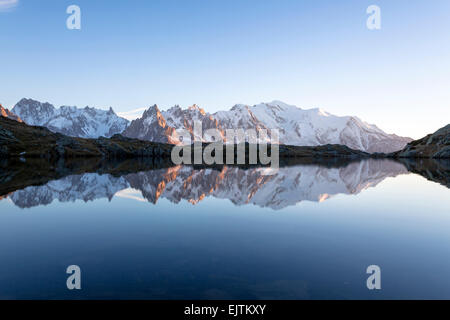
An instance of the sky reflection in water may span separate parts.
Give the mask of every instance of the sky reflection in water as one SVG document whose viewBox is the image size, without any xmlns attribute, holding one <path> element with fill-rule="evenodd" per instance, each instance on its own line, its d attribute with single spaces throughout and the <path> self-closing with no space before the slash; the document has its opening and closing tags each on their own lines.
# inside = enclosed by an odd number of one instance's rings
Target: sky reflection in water
<svg viewBox="0 0 450 320">
<path fill-rule="evenodd" d="M 316 166 L 297 166 L 281 169 L 277 176 L 261 176 L 256 169 L 195 170 L 183 167 L 128 174 L 120 177 L 92 174 L 69 176 L 37 187 L 31 186 L 8 195 L 0 205 L 0 298 L 147 298 L 151 299 L 196 298 L 218 299 L 227 298 L 273 299 L 360 298 L 368 299 L 389 298 L 450 298 L 450 281 L 447 276 L 450 265 L 450 201 L 448 188 L 410 173 L 400 164 L 387 161 L 382 162 L 370 160 L 339 168 L 327 168 Z M 75 263 L 82 268 L 82 291 L 67 291 L 65 267 Z M 366 287 L 366 267 L 372 264 L 380 265 L 382 273 L 382 291 L 369 291 Z"/>
</svg>

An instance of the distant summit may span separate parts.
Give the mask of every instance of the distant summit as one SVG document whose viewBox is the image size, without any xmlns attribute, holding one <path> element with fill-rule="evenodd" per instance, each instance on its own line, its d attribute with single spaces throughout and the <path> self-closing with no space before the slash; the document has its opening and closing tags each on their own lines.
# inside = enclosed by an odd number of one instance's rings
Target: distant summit
<svg viewBox="0 0 450 320">
<path fill-rule="evenodd" d="M 109 111 L 88 107 L 81 109 L 69 106 L 63 106 L 57 109 L 50 103 L 44 103 L 30 99 L 22 99 L 12 108 L 13 112 L 22 118 L 25 123 L 31 125 L 46 126 L 50 131 L 61 133 L 70 136 L 86 138 L 110 137 L 115 134 L 123 132 L 128 125 L 129 121 L 116 115 L 114 111 L 110 107 Z"/>
</svg>

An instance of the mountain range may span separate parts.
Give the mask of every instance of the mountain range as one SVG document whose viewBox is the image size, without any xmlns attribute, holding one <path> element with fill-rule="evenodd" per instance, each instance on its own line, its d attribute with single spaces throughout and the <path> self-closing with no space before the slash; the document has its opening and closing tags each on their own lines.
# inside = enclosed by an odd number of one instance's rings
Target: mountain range
<svg viewBox="0 0 450 320">
<path fill-rule="evenodd" d="M 69 136 L 85 138 L 97 138 L 101 136 L 108 137 L 118 134 L 124 131 L 128 125 L 129 121 L 116 115 L 111 107 L 108 111 L 95 108 L 86 107 L 81 109 L 76 107 L 66 106 L 62 106 L 57 109 L 52 104 L 44 103 L 30 99 L 22 99 L 13 107 L 12 112 L 21 118 L 26 124 L 36 126 L 43 126 L 54 132 L 61 133 Z"/>
<path fill-rule="evenodd" d="M 281 168 L 272 176 L 263 175 L 263 168 L 244 169 L 237 167 L 224 167 L 218 170 L 208 168 L 200 169 L 184 166 L 176 166 L 168 168 L 125 174 L 118 177 L 108 174 L 88 173 L 68 176 L 58 180 L 54 180 L 40 186 L 30 186 L 14 192 L 8 196 L 18 207 L 25 208 L 49 204 L 56 199 L 62 202 L 72 202 L 77 200 L 90 201 L 102 198 L 111 200 L 114 196 L 147 201 L 156 204 L 162 197 L 173 203 L 179 203 L 184 200 L 194 205 L 209 197 L 230 200 L 235 206 L 250 205 L 269 208 L 276 210 L 295 205 L 302 201 L 322 202 L 338 194 L 357 194 L 368 188 L 375 186 L 386 178 L 409 173 L 402 164 L 389 160 L 368 160 L 350 163 L 346 166 L 331 168 L 315 165 L 301 165 Z"/>
<path fill-rule="evenodd" d="M 367 123 L 354 116 L 335 116 L 321 109 L 303 109 L 277 101 L 250 106 L 241 104 L 236 105 L 227 111 L 221 111 L 211 114 L 196 105 L 185 109 L 175 106 L 165 111 L 161 111 L 156 104 L 145 111 L 141 117 L 130 122 L 118 116 L 111 108 L 107 111 L 88 107 L 81 109 L 74 107 L 63 106 L 57 109 L 53 105 L 29 99 L 22 99 L 13 107 L 12 112 L 29 125 L 45 126 L 52 131 L 75 137 L 90 138 L 97 138 L 101 136 L 110 137 L 116 134 L 121 134 L 127 137 L 156 142 L 176 144 L 182 144 L 191 143 L 194 138 L 200 139 L 205 142 L 213 141 L 212 137 L 206 136 L 200 136 L 194 132 L 194 122 L 201 122 L 203 131 L 210 129 L 215 129 L 219 132 L 221 140 L 227 142 L 226 135 L 226 129 L 266 129 L 268 133 L 267 141 L 271 139 L 271 130 L 277 129 L 279 133 L 279 142 L 286 145 L 303 146 L 313 146 L 329 144 L 341 144 L 350 148 L 371 153 L 380 152 L 388 153 L 398 151 L 405 147 L 412 139 L 391 134 L 387 134 L 376 126 Z M 178 129 L 186 129 L 191 135 L 189 140 L 182 140 L 178 134 Z"/>
</svg>

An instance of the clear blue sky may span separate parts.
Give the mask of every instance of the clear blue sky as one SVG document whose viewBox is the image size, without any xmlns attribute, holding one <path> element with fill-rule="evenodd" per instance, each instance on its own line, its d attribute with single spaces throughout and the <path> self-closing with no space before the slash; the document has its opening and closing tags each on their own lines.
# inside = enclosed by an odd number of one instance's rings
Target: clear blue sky
<svg viewBox="0 0 450 320">
<path fill-rule="evenodd" d="M 450 122 L 450 0 L 421 1 L 331 0 L 256 1 L 250 0 L 145 0 L 110 1 L 98 0 L 18 0 L 17 6 L 6 8 L 5 3 L 15 0 L 0 0 L 0 103 L 10 108 L 23 96 L 62 105 L 92 106 L 104 108 L 111 106 L 118 112 L 145 107 L 157 103 L 163 110 L 177 103 L 184 107 L 196 103 L 211 112 L 228 108 L 237 103 L 254 104 L 278 99 L 303 108 L 319 107 L 338 115 L 355 115 L 389 132 L 418 138 Z M 381 7 L 382 30 L 372 31 L 366 28 L 366 8 L 373 3 Z M 82 30 L 66 29 L 66 8 L 72 4 L 80 5 L 82 15 Z"/>
</svg>

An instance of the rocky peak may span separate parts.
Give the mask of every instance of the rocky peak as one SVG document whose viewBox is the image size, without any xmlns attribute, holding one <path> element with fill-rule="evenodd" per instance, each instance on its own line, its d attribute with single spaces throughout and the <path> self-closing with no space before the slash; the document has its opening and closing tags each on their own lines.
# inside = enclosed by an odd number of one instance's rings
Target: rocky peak
<svg viewBox="0 0 450 320">
<path fill-rule="evenodd" d="M 13 107 L 12 112 L 20 117 L 25 122 L 30 125 L 44 125 L 48 119 L 54 116 L 56 111 L 54 106 L 47 102 L 43 103 L 32 99 L 23 98 Z"/>
<path fill-rule="evenodd" d="M 124 136 L 130 138 L 137 138 L 143 140 L 147 140 L 155 142 L 161 142 L 174 144 L 178 144 L 180 142 L 175 138 L 175 129 L 167 125 L 166 120 L 164 116 L 156 104 L 149 108 L 143 113 L 142 117 L 132 121 L 130 125 L 126 129 L 123 133 Z"/>
<path fill-rule="evenodd" d="M 116 114 L 111 106 L 108 111 L 108 114 L 111 115 L 116 115 Z"/>
<path fill-rule="evenodd" d="M 248 106 L 241 104 L 236 104 L 229 110 L 232 111 L 240 111 L 244 109 L 248 109 Z"/>
<path fill-rule="evenodd" d="M 144 112 L 142 117 L 145 118 L 147 118 L 153 115 L 160 113 L 160 111 L 157 105 L 155 103 L 154 105 L 150 107 L 145 111 Z"/>
<path fill-rule="evenodd" d="M 199 107 L 195 104 L 194 104 L 188 108 L 188 110 L 193 111 L 199 112 L 202 115 L 206 115 L 206 112 L 204 111 L 205 110 Z"/>
<path fill-rule="evenodd" d="M 14 114 L 13 112 L 9 111 L 9 109 L 5 108 L 0 104 L 0 115 L 3 117 L 18 121 L 19 122 L 23 122 L 20 117 Z"/>
<path fill-rule="evenodd" d="M 402 158 L 404 157 L 411 158 L 450 158 L 450 123 L 444 127 L 438 130 L 434 133 L 426 136 L 421 139 L 413 141 L 407 144 L 405 148 L 402 150 L 393 154 L 393 156 Z"/>
<path fill-rule="evenodd" d="M 154 123 L 156 121 L 159 126 L 163 128 L 167 127 L 166 126 L 166 121 L 164 117 L 156 104 L 155 104 L 148 109 L 144 112 L 142 118 L 147 125 L 150 124 Z"/>
</svg>

